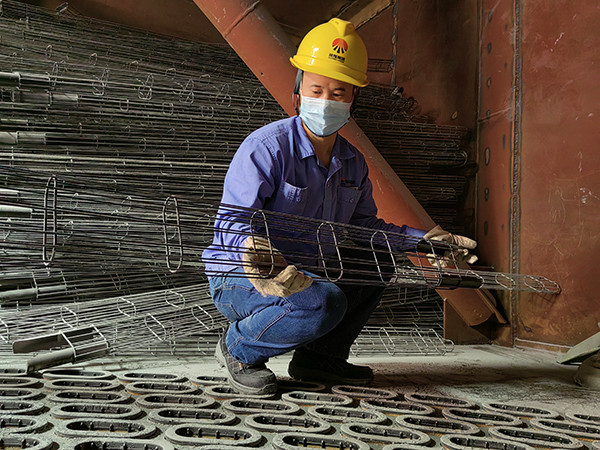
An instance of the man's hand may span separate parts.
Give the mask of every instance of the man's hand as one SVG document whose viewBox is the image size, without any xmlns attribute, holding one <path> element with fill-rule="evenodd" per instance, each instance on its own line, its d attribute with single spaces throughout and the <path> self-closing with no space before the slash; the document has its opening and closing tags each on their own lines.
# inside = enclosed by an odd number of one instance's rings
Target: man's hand
<svg viewBox="0 0 600 450">
<path fill-rule="evenodd" d="M 478 257 L 468 252 L 477 247 L 477 242 L 467 237 L 453 234 L 444 230 L 438 225 L 424 235 L 424 239 L 443 241 L 461 248 L 446 251 L 443 256 L 447 259 L 456 261 L 456 263 L 464 262 L 471 264 L 477 261 Z M 448 267 L 448 262 L 444 260 L 439 260 L 440 265 L 443 267 Z M 429 259 L 433 266 L 436 264 L 436 260 Z"/>
<path fill-rule="evenodd" d="M 246 240 L 244 244 L 246 249 L 242 258 L 244 270 L 254 287 L 264 296 L 270 296 L 287 297 L 294 293 L 300 292 L 309 287 L 312 283 L 313 279 L 297 269 L 294 265 L 288 265 L 281 253 L 271 245 L 269 241 L 263 238 L 250 236 Z"/>
</svg>

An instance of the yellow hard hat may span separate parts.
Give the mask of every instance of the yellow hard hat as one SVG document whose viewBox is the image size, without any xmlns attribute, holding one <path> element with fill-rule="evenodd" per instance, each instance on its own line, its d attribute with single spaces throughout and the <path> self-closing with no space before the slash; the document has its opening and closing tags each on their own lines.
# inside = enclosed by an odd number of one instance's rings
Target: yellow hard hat
<svg viewBox="0 0 600 450">
<path fill-rule="evenodd" d="M 368 59 L 365 44 L 355 30 L 353 23 L 335 18 L 310 30 L 300 44 L 296 54 L 289 59 L 294 67 L 307 72 L 314 73 L 361 87 L 366 86 L 369 82 L 366 75 Z"/>
</svg>

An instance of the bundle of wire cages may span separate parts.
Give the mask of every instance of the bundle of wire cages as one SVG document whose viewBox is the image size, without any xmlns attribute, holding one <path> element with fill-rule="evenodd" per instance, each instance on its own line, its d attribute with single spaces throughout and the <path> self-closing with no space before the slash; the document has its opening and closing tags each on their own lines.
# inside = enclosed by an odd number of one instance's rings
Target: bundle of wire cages
<svg viewBox="0 0 600 450">
<path fill-rule="evenodd" d="M 36 368 L 110 355 L 155 354 L 210 354 L 226 322 L 213 305 L 200 255 L 210 240 L 214 205 L 219 203 L 227 167 L 241 141 L 252 131 L 287 115 L 229 46 L 182 41 L 80 16 L 64 5 L 59 10 L 49 10 L 10 0 L 0 1 L 0 62 L 0 165 L 7 170 L 0 176 L 3 257 L 0 266 L 0 356 L 7 361 L 34 352 Z M 460 231 L 453 221 L 468 178 L 456 171 L 468 162 L 460 143 L 468 130 L 458 127 L 442 126 L 412 114 L 414 103 L 401 95 L 396 87 L 370 86 L 362 90 L 355 119 L 436 221 L 446 229 Z M 389 285 L 382 301 L 352 348 L 352 355 L 443 354 L 453 349 L 453 343 L 443 338 L 443 302 L 432 286 Z M 176 202 L 191 201 L 203 206 L 191 220 L 205 231 L 186 250 L 186 266 L 179 265 L 178 245 L 170 227 Z M 57 226 L 59 218 L 64 229 L 71 227 L 69 260 L 58 264 Z M 70 211 L 58 213 L 56 193 L 66 178 L 81 183 L 69 193 Z M 154 250 L 168 254 L 167 263 L 158 267 Z M 157 234 L 170 243 L 165 251 L 164 240 L 154 248 L 151 237 Z M 154 200 L 163 207 L 149 208 L 144 199 Z M 107 253 L 105 242 L 118 249 Z"/>
</svg>

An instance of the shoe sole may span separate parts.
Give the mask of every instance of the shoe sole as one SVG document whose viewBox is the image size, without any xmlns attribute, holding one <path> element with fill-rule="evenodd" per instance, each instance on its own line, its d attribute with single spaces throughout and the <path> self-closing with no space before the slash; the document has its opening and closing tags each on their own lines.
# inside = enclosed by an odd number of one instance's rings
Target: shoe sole
<svg viewBox="0 0 600 450">
<path fill-rule="evenodd" d="M 238 383 L 232 376 L 229 372 L 226 362 L 225 356 L 222 352 L 220 342 L 218 342 L 215 351 L 215 357 L 218 362 L 222 368 L 226 369 L 228 382 L 231 387 L 238 392 L 242 394 L 255 395 L 270 395 L 274 394 L 277 390 L 277 384 L 269 384 L 259 389 L 251 388 L 242 384 Z"/>
<path fill-rule="evenodd" d="M 327 372 L 314 369 L 298 368 L 291 369 L 293 368 L 288 367 L 288 374 L 293 378 L 301 380 L 311 380 L 325 382 L 334 382 L 357 386 L 364 386 L 369 384 L 373 381 L 373 377 L 367 378 L 348 378 L 335 375 Z"/>
</svg>

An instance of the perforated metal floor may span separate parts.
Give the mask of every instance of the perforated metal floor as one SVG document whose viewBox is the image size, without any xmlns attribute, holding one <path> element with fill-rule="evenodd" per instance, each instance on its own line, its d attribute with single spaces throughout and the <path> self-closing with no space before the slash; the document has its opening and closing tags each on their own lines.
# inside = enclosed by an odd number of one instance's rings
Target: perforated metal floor
<svg viewBox="0 0 600 450">
<path fill-rule="evenodd" d="M 362 450 L 370 448 L 374 450 L 491 448 L 516 450 L 533 448 L 600 449 L 600 417 L 598 394 L 569 384 L 572 368 L 555 365 L 550 355 L 493 348 L 494 358 L 483 358 L 490 351 L 483 347 L 454 358 L 438 357 L 370 360 L 376 374 L 374 387 L 329 386 L 280 378 L 280 390 L 271 398 L 242 397 L 230 389 L 210 358 L 204 362 L 160 361 L 142 368 L 140 361 L 109 361 L 102 367 L 59 368 L 36 374 L 26 374 L 16 366 L 0 368 L 0 449 L 14 448 L 100 450 L 161 450 L 224 447 L 271 449 L 292 449 L 301 447 Z"/>
</svg>

